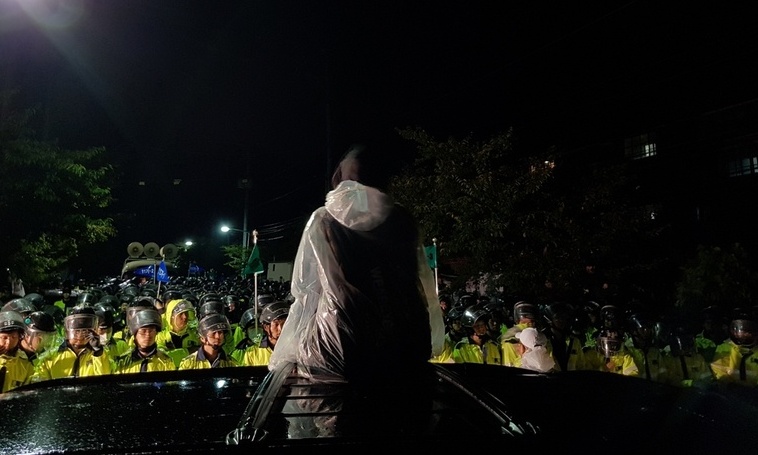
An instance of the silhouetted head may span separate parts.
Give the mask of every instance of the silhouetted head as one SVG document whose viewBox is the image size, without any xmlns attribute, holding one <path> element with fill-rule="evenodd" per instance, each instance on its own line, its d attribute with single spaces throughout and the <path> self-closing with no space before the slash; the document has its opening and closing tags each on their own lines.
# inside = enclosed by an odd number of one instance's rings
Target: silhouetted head
<svg viewBox="0 0 758 455">
<path fill-rule="evenodd" d="M 386 190 L 390 180 L 389 167 L 387 161 L 388 157 L 384 157 L 374 149 L 364 144 L 356 144 L 351 147 L 342 159 L 336 169 L 332 177 L 332 187 L 336 188 L 341 181 L 350 180 L 358 182 L 364 185 L 382 190 Z"/>
</svg>

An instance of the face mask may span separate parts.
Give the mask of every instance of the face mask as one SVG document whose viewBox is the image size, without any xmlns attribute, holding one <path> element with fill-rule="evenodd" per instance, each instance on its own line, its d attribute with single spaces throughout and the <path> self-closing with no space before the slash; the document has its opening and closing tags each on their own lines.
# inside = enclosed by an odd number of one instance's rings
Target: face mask
<svg viewBox="0 0 758 455">
<path fill-rule="evenodd" d="M 99 335 L 99 337 L 101 345 L 104 345 L 108 343 L 109 338 L 108 334 L 101 334 L 103 335 Z"/>
</svg>

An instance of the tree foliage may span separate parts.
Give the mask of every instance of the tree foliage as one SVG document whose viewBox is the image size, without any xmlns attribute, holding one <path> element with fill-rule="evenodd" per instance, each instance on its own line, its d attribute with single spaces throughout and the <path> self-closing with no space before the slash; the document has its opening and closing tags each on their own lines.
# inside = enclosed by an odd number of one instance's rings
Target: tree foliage
<svg viewBox="0 0 758 455">
<path fill-rule="evenodd" d="M 681 279 L 677 284 L 677 307 L 687 314 L 698 314 L 706 307 L 715 306 L 727 311 L 737 307 L 752 307 L 753 292 L 758 286 L 758 275 L 753 270 L 746 250 L 739 244 L 734 244 L 726 248 L 702 245 L 698 247 L 696 256 L 686 263 L 682 269 Z"/>
<path fill-rule="evenodd" d="M 49 281 L 62 268 L 79 255 L 81 248 L 102 242 L 115 235 L 116 230 L 106 212 L 112 201 L 111 190 L 107 183 L 113 172 L 113 167 L 103 161 L 104 148 L 95 147 L 84 150 L 65 150 L 53 143 L 37 140 L 27 126 L 35 111 L 30 109 L 21 111 L 13 110 L 11 93 L 3 93 L 0 97 L 0 218 L 2 225 L 0 232 L 0 261 L 32 287 Z"/>
<path fill-rule="evenodd" d="M 484 141 L 451 138 L 440 142 L 418 128 L 398 131 L 402 137 L 417 143 L 417 158 L 392 183 L 391 192 L 398 202 L 409 208 L 418 220 L 429 244 L 433 236 L 437 238 L 440 262 L 456 263 L 459 281 L 486 276 L 492 286 L 504 288 L 505 292 L 531 298 L 540 298 L 546 294 L 545 281 L 550 281 L 559 293 L 571 298 L 577 295 L 580 276 L 590 255 L 594 261 L 615 257 L 631 257 L 630 248 L 640 250 L 640 245 L 657 235 L 650 214 L 653 209 L 647 206 L 633 206 L 629 200 L 629 187 L 623 165 L 599 168 L 583 167 L 553 150 L 548 153 L 531 155 L 514 149 L 511 130 Z M 620 273 L 621 268 L 614 266 L 613 271 Z"/>
<path fill-rule="evenodd" d="M 252 247 L 246 248 L 240 245 L 228 245 L 220 247 L 226 259 L 225 265 L 229 267 L 236 275 L 240 275 L 242 272 L 252 251 Z"/>
</svg>

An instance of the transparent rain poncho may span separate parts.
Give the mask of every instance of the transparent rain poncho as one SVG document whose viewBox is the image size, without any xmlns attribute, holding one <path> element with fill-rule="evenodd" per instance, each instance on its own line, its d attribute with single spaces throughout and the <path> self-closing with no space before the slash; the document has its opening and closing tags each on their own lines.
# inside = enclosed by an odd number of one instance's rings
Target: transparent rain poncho
<svg viewBox="0 0 758 455">
<path fill-rule="evenodd" d="M 438 301 L 433 273 L 428 265 L 416 225 L 409 213 L 383 192 L 352 180 L 343 180 L 327 195 L 325 205 L 312 214 L 304 230 L 294 265 L 291 292 L 295 299 L 269 364 L 271 371 L 287 363 L 297 363 L 300 374 L 308 376 L 324 375 L 344 378 L 367 377 L 379 372 L 400 371 L 405 367 L 418 366 L 442 351 L 445 326 Z"/>
</svg>

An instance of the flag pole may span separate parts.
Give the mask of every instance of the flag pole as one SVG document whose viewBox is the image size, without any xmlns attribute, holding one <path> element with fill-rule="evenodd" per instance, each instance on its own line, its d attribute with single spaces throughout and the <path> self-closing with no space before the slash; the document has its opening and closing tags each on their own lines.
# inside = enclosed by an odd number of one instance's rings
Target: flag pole
<svg viewBox="0 0 758 455">
<path fill-rule="evenodd" d="M 257 282 L 258 274 L 253 272 L 254 278 L 254 305 L 255 311 L 254 309 L 255 331 L 257 337 L 258 331 L 258 323 L 259 325 L 258 318 L 259 313 L 258 302 L 258 289 Z M 252 231 L 253 241 L 253 249 L 257 248 L 257 239 L 258 233 L 255 229 Z"/>
<path fill-rule="evenodd" d="M 435 265 L 434 269 L 435 277 L 435 291 L 438 296 L 439 296 L 438 274 L 438 260 L 435 260 Z M 437 241 L 436 237 L 432 239 L 435 253 L 436 255 L 437 249 Z"/>
</svg>

